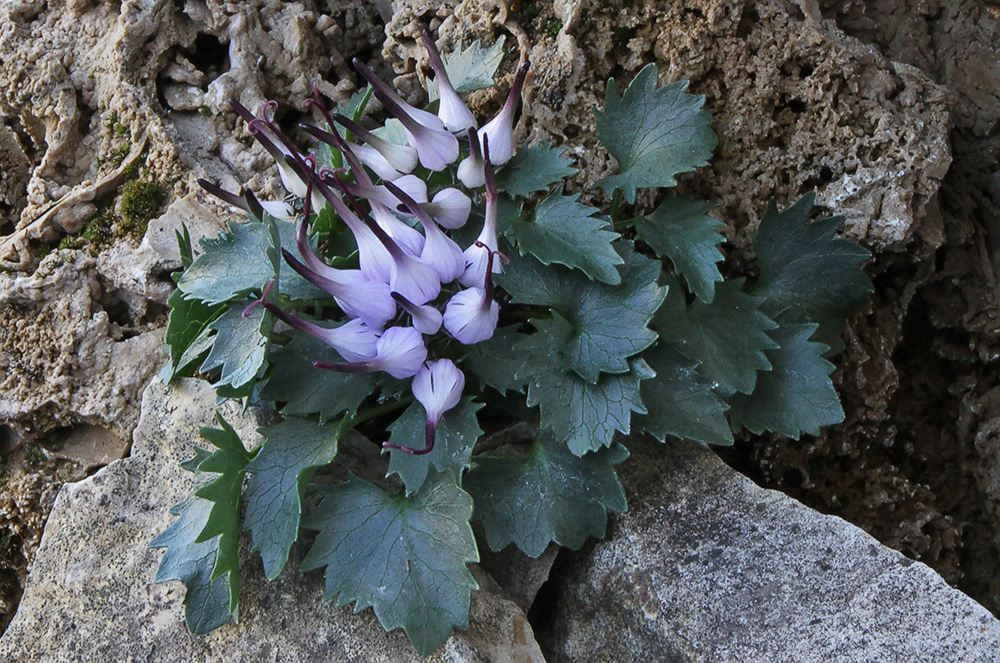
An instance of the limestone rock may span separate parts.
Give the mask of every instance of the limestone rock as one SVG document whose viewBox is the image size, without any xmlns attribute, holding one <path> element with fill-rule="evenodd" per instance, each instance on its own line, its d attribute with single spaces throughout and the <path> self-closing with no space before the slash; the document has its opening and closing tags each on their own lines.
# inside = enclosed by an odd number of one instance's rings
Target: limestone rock
<svg viewBox="0 0 1000 663">
<path fill-rule="evenodd" d="M 212 421 L 215 397 L 211 387 L 200 380 L 181 380 L 171 389 L 155 382 L 145 392 L 140 423 L 135 432 L 132 456 L 111 464 L 83 482 L 65 485 L 57 497 L 17 615 L 0 641 L 0 659 L 14 661 L 144 661 L 153 651 L 157 660 L 203 662 L 313 662 L 358 661 L 391 663 L 427 661 L 537 663 L 543 661 L 524 614 L 479 570 L 475 571 L 483 589 L 473 594 L 469 631 L 455 633 L 438 652 L 425 660 L 415 654 L 401 630 L 385 634 L 370 609 L 358 614 L 322 601 L 322 577 L 318 574 L 301 575 L 289 569 L 274 582 L 266 582 L 258 561 L 244 564 L 239 625 L 227 625 L 203 638 L 192 637 L 184 625 L 182 600 L 185 588 L 179 583 L 155 584 L 151 583 L 163 551 L 144 546 L 174 519 L 167 510 L 190 490 L 193 476 L 178 464 L 192 455 L 198 428 Z M 259 418 L 229 403 L 221 410 L 246 443 L 256 443 Z"/>
<path fill-rule="evenodd" d="M 950 162 L 945 91 L 917 68 L 895 63 L 840 30 L 834 22 L 785 2 L 730 2 L 710 0 L 682 3 L 593 2 L 570 0 L 540 7 L 478 0 L 455 2 L 453 10 L 430 11 L 425 0 L 396 1 L 383 52 L 399 73 L 396 82 L 403 89 L 414 88 L 426 61 L 417 38 L 421 26 L 435 30 L 444 49 L 478 37 L 489 43 L 503 33 L 532 64 L 533 77 L 526 89 L 523 116 L 517 128 L 520 139 L 529 143 L 552 141 L 572 148 L 582 172 L 574 179 L 578 186 L 611 174 L 615 162 L 596 140 L 593 108 L 604 105 L 605 81 L 613 75 L 621 88 L 649 61 L 657 62 L 663 82 L 690 79 L 692 92 L 705 95 L 721 143 L 710 167 L 681 183 L 684 190 L 720 203 L 719 217 L 731 225 L 730 239 L 743 248 L 749 244 L 749 232 L 772 196 L 785 206 L 810 189 L 817 189 L 819 203 L 847 216 L 847 232 L 872 247 L 899 251 L 935 207 L 933 199 Z M 499 93 L 480 101 L 479 113 L 495 113 L 506 93 L 507 76 Z M 506 60 L 500 72 L 509 75 L 516 67 Z"/>
<path fill-rule="evenodd" d="M 127 437 L 137 418 L 136 397 L 161 363 L 162 331 L 142 319 L 142 314 L 124 305 L 112 286 L 100 273 L 96 259 L 80 254 L 73 263 L 66 261 L 72 252 L 66 251 L 49 255 L 34 275 L 14 277 L 0 274 L 0 385 L 0 419 L 17 422 L 29 432 L 68 426 L 81 422 L 107 426 L 121 437 Z"/>
<path fill-rule="evenodd" d="M 754 663 L 856 661 L 995 661 L 1000 634 L 1000 623 L 976 602 L 949 586 L 931 569 L 884 547 L 864 532 L 836 517 L 822 515 L 777 492 L 761 489 L 718 459 L 709 449 L 690 443 L 675 442 L 665 445 L 635 440 L 632 456 L 621 469 L 629 494 L 629 512 L 616 519 L 609 538 L 563 566 L 556 584 L 556 623 L 544 641 L 552 661 L 596 661 L 652 660 Z"/>
</svg>

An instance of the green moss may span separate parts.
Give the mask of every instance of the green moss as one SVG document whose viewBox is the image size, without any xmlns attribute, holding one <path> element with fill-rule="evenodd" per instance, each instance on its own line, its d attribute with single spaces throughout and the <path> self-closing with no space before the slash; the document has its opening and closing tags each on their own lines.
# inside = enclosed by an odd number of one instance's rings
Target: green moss
<svg viewBox="0 0 1000 663">
<path fill-rule="evenodd" d="M 123 220 L 122 231 L 140 236 L 144 234 L 149 220 L 158 214 L 166 200 L 168 193 L 166 188 L 160 183 L 155 181 L 134 179 L 128 182 L 122 187 L 119 207 Z"/>
<path fill-rule="evenodd" d="M 116 168 L 122 164 L 132 149 L 128 142 L 123 142 L 117 144 L 110 149 L 103 158 L 99 158 L 99 165 L 106 163 L 110 164 Z"/>
<path fill-rule="evenodd" d="M 198 110 L 201 115 L 207 117 L 211 117 L 213 114 L 212 109 L 206 105 L 201 105 Z"/>
<path fill-rule="evenodd" d="M 24 446 L 24 454 L 25 468 L 29 471 L 35 470 L 46 462 L 46 457 L 41 448 L 37 444 L 29 443 Z"/>
<path fill-rule="evenodd" d="M 549 35 L 556 36 L 562 28 L 563 24 L 561 20 L 557 18 L 552 18 L 547 21 L 545 28 L 546 31 Z"/>
</svg>

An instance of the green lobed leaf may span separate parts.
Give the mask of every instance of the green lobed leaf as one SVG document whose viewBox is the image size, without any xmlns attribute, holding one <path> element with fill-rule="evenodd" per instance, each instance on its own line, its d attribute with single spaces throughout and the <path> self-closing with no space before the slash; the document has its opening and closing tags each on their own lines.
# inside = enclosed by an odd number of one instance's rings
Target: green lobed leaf
<svg viewBox="0 0 1000 663">
<path fill-rule="evenodd" d="M 198 497 L 192 492 L 186 499 L 171 508 L 171 513 L 180 517 L 148 544 L 152 548 L 166 548 L 154 580 L 158 583 L 174 580 L 181 581 L 186 587 L 184 602 L 186 622 L 189 630 L 196 635 L 203 635 L 238 618 L 238 609 L 230 609 L 234 598 L 238 598 L 238 592 L 232 592 L 232 578 L 228 572 L 213 579 L 213 574 L 218 556 L 219 537 L 196 544 L 195 539 L 204 529 L 212 509 L 212 502 Z M 196 489 L 210 481 L 210 475 L 200 475 L 196 476 Z"/>
<path fill-rule="evenodd" d="M 627 507 L 625 494 L 613 467 L 628 458 L 628 451 L 619 444 L 578 457 L 548 433 L 541 433 L 526 456 L 477 457 L 475 465 L 466 478 L 466 485 L 475 502 L 474 517 L 482 521 L 490 548 L 497 552 L 512 542 L 529 557 L 538 557 L 551 542 L 574 549 L 580 548 L 590 535 L 599 538 L 605 535 L 608 510 L 623 512 Z"/>
<path fill-rule="evenodd" d="M 754 246 L 760 268 L 760 277 L 750 290 L 752 294 L 767 298 L 764 311 L 780 322 L 816 322 L 819 326 L 815 340 L 828 344 L 835 353 L 843 348 L 841 336 L 848 315 L 865 302 L 873 287 L 861 266 L 871 255 L 869 251 L 849 240 L 835 237 L 835 233 L 842 224 L 843 217 L 833 217 L 810 222 L 809 217 L 814 201 L 814 193 L 808 193 L 789 208 L 779 211 L 772 199 L 754 237 Z"/>
<path fill-rule="evenodd" d="M 239 504 L 245 466 L 252 456 L 245 448 L 238 435 L 221 416 L 217 417 L 222 429 L 202 428 L 200 434 L 216 447 L 213 452 L 196 447 L 196 457 L 184 465 L 187 470 L 197 470 L 194 491 L 170 511 L 180 517 L 150 543 L 149 547 L 167 547 L 154 581 L 181 580 L 187 587 L 185 602 L 187 623 L 192 633 L 203 634 L 237 618 L 239 601 L 239 560 L 238 556 Z"/>
<path fill-rule="evenodd" d="M 816 330 L 816 324 L 795 324 L 781 326 L 769 332 L 779 347 L 766 352 L 773 369 L 759 374 L 755 390 L 750 395 L 736 394 L 730 398 L 731 411 L 730 416 L 734 427 L 742 426 L 756 434 L 768 430 L 797 439 L 804 433 L 816 435 L 822 426 L 839 423 L 845 418 L 838 395 L 830 377 L 835 366 L 822 357 L 829 347 L 809 340 Z"/>
<path fill-rule="evenodd" d="M 685 197 L 666 198 L 648 217 L 639 217 L 634 221 L 637 237 L 649 244 L 658 255 L 669 257 L 678 273 L 683 274 L 691 291 L 701 300 L 710 303 L 714 296 L 715 283 L 723 280 L 716 264 L 724 259 L 718 245 L 725 239 L 718 231 L 724 224 L 707 214 L 715 205 Z"/>
<path fill-rule="evenodd" d="M 432 452 L 421 455 L 412 455 L 397 449 L 389 449 L 390 459 L 387 475 L 395 473 L 401 478 L 409 495 L 422 488 L 431 467 L 438 471 L 453 470 L 459 478 L 469 465 L 473 447 L 483 432 L 478 424 L 477 413 L 484 405 L 472 402 L 470 398 L 463 398 L 456 407 L 444 413 L 438 427 Z M 422 404 L 414 402 L 389 428 L 391 432 L 389 442 L 418 449 L 424 447 L 426 438 L 425 432 L 426 414 Z"/>
<path fill-rule="evenodd" d="M 531 256 L 513 257 L 497 280 L 511 295 L 515 302 L 549 306 L 570 324 L 570 334 L 559 334 L 564 345 L 558 348 L 566 366 L 591 383 L 597 383 L 600 373 L 624 373 L 631 370 L 628 358 L 650 346 L 658 337 L 647 325 L 665 297 L 665 289 L 656 283 L 662 269 L 659 262 L 634 253 L 628 242 L 619 242 L 614 246 L 624 263 L 619 269 L 623 281 L 617 286 L 595 283 L 579 272 L 556 266 L 546 266 Z"/>
<path fill-rule="evenodd" d="M 620 98 L 617 93 L 614 78 L 607 82 L 605 112 L 594 110 L 598 138 L 617 161 L 619 173 L 597 183 L 609 196 L 617 189 L 622 189 L 626 201 L 633 204 L 638 188 L 675 186 L 675 175 L 706 165 L 717 143 L 717 137 L 710 127 L 711 115 L 703 108 L 704 96 L 687 94 L 688 81 L 680 81 L 657 88 L 658 70 L 652 62 L 638 73 Z"/>
<path fill-rule="evenodd" d="M 635 417 L 635 424 L 662 442 L 668 435 L 708 444 L 729 445 L 733 443 L 732 433 L 725 415 L 728 406 L 713 392 L 711 384 L 695 371 L 698 362 L 685 358 L 678 348 L 678 344 L 662 342 L 643 353 L 642 357 L 656 373 L 655 377 L 641 382 L 640 393 L 649 413 Z"/>
<path fill-rule="evenodd" d="M 539 406 L 542 427 L 551 431 L 578 456 L 612 444 L 615 432 L 630 433 L 631 412 L 643 414 L 647 411 L 642 401 L 639 386 L 640 381 L 652 377 L 653 373 L 641 359 L 630 361 L 628 373 L 601 375 L 595 383 L 590 383 L 566 368 L 566 362 L 560 350 L 566 343 L 565 338 L 573 332 L 571 326 L 557 314 L 554 314 L 546 333 L 539 332 L 530 336 L 519 344 L 520 349 L 528 353 L 528 359 L 518 373 L 518 377 L 529 380 L 527 402 L 529 406 Z"/>
<path fill-rule="evenodd" d="M 228 233 L 221 233 L 216 239 L 202 239 L 202 252 L 184 272 L 178 283 L 178 287 L 187 297 L 201 300 L 208 304 L 217 304 L 238 298 L 253 290 L 260 289 L 278 275 L 280 238 L 274 223 L 250 221 L 246 223 L 232 224 Z"/>
<path fill-rule="evenodd" d="M 376 373 L 345 373 L 313 367 L 314 361 L 339 362 L 343 359 L 331 348 L 321 341 L 301 332 L 293 330 L 286 333 L 291 339 L 286 345 L 273 347 L 270 353 L 270 362 L 273 368 L 270 377 L 261 394 L 264 400 L 285 403 L 281 411 L 285 416 L 293 415 L 318 414 L 321 420 L 327 421 L 346 411 L 353 414 L 361 403 L 376 389 Z"/>
<path fill-rule="evenodd" d="M 697 371 L 711 382 L 720 395 L 727 397 L 735 392 L 753 392 L 759 370 L 768 371 L 771 366 L 764 351 L 778 347 L 766 332 L 776 327 L 775 323 L 759 310 L 764 299 L 741 292 L 742 279 L 717 283 L 712 303 L 695 300 L 689 307 L 685 302 L 683 292 L 676 282 L 670 279 L 666 301 L 654 317 L 653 326 L 662 340 L 683 343 L 680 349 L 685 356 L 700 363 Z"/>
<path fill-rule="evenodd" d="M 209 346 L 200 346 L 200 352 L 191 358 L 188 350 L 194 346 L 200 337 L 206 334 L 210 323 L 226 310 L 225 305 L 208 305 L 197 299 L 186 299 L 181 291 L 175 289 L 166 302 L 171 309 L 165 336 L 165 341 L 168 347 L 170 360 L 163 374 L 166 382 L 176 377 L 193 373 L 195 361 Z"/>
<path fill-rule="evenodd" d="M 330 463 L 336 455 L 343 421 L 333 424 L 323 424 L 301 418 L 289 417 L 276 426 L 259 429 L 264 441 L 252 462 L 245 469 L 250 474 L 244 494 L 245 507 L 244 528 L 251 532 L 254 550 L 260 552 L 266 577 L 270 580 L 278 576 L 286 564 L 291 546 L 298 537 L 303 495 L 307 485 L 316 469 Z"/>
<path fill-rule="evenodd" d="M 264 363 L 266 357 L 269 336 L 275 323 L 274 315 L 260 306 L 254 308 L 246 318 L 242 315 L 247 302 L 242 303 L 230 306 L 229 310 L 210 324 L 209 328 L 217 332 L 211 349 L 200 369 L 204 373 L 220 368 L 220 375 L 216 386 L 228 385 L 235 389 L 248 385 L 257 375 Z"/>
<path fill-rule="evenodd" d="M 491 338 L 471 346 L 469 353 L 464 360 L 463 367 L 477 377 L 481 383 L 492 387 L 504 395 L 509 391 L 524 392 L 527 386 L 526 381 L 516 376 L 518 370 L 524 363 L 526 355 L 517 349 L 518 343 L 528 336 L 517 331 L 515 326 L 498 327 Z"/>
<path fill-rule="evenodd" d="M 212 443 L 217 449 L 198 465 L 198 472 L 218 474 L 216 478 L 196 491 L 195 495 L 210 501 L 213 505 L 204 528 L 194 542 L 200 543 L 219 536 L 218 555 L 212 575 L 214 579 L 229 571 L 233 589 L 231 606 L 234 611 L 238 603 L 238 561 L 239 507 L 244 475 L 244 468 L 253 456 L 245 447 L 235 431 L 218 412 L 216 417 L 222 429 L 203 427 L 199 432 L 202 437 Z"/>
<path fill-rule="evenodd" d="M 454 627 L 467 628 L 471 590 L 479 587 L 465 564 L 479 560 L 470 520 L 473 500 L 457 484 L 452 472 L 430 474 L 420 490 L 412 496 L 392 495 L 354 476 L 344 483 L 320 490 L 324 501 L 304 520 L 304 526 L 320 531 L 302 566 L 303 571 L 325 567 L 326 597 L 338 596 L 338 606 L 354 602 L 356 612 L 371 606 L 386 631 L 402 627 L 419 654 L 428 656 L 444 643 Z"/>
<path fill-rule="evenodd" d="M 573 160 L 565 156 L 564 148 L 551 148 L 551 142 L 530 147 L 521 147 L 496 175 L 496 185 L 499 190 L 514 196 L 527 196 L 533 192 L 548 190 L 549 186 L 577 173 L 577 169 L 572 166 Z"/>
<path fill-rule="evenodd" d="M 448 78 L 455 90 L 460 93 L 465 93 L 492 87 L 494 83 L 494 76 L 503 58 L 505 38 L 502 34 L 490 47 L 483 47 L 480 40 L 476 40 L 468 46 L 449 53 L 442 54 L 442 58 Z"/>
<path fill-rule="evenodd" d="M 530 220 L 513 217 L 507 234 L 516 241 L 522 255 L 529 253 L 546 265 L 556 263 L 581 270 L 592 279 L 613 285 L 621 283 L 621 277 L 615 266 L 625 263 L 615 250 L 613 242 L 619 236 L 611 230 L 606 219 L 596 218 L 592 215 L 599 212 L 596 208 L 580 203 L 578 194 L 563 197 L 561 186 L 538 204 Z"/>
</svg>

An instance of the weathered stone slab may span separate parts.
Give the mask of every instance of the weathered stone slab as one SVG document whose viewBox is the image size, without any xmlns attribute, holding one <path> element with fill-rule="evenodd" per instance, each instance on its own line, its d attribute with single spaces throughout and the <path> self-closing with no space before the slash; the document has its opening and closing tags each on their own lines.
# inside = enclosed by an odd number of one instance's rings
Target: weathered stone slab
<svg viewBox="0 0 1000 663">
<path fill-rule="evenodd" d="M 632 458 L 623 466 L 623 481 L 629 490 L 629 511 L 617 520 L 609 538 L 562 568 L 558 583 L 556 624 L 544 643 L 551 661 L 679 661 L 723 663 L 891 662 L 994 661 L 1000 659 L 1000 623 L 979 604 L 946 584 L 934 571 L 885 547 L 859 529 L 838 518 L 822 515 L 779 493 L 762 489 L 723 463 L 707 448 L 684 442 L 659 445 L 635 441 Z"/>
<path fill-rule="evenodd" d="M 163 551 L 145 545 L 174 519 L 167 510 L 190 490 L 193 476 L 178 464 L 192 455 L 198 428 L 213 421 L 215 394 L 202 380 L 182 380 L 170 389 L 156 382 L 146 389 L 131 456 L 110 465 L 84 481 L 64 486 L 56 500 L 17 615 L 0 641 L 0 660 L 13 662 L 140 661 L 209 663 L 220 662 L 335 662 L 397 663 L 409 661 L 468 662 L 537 662 L 543 660 L 524 615 L 513 602 L 501 595 L 489 576 L 475 569 L 483 590 L 473 593 L 469 631 L 455 633 L 438 652 L 425 660 L 416 655 L 401 630 L 386 634 L 369 609 L 358 614 L 322 601 L 322 577 L 317 573 L 303 576 L 294 571 L 297 560 L 274 582 L 266 582 L 257 559 L 244 565 L 239 625 L 228 625 L 202 638 L 191 635 L 184 625 L 182 584 L 152 582 Z M 227 404 L 222 412 L 245 441 L 256 440 L 256 419 Z"/>
</svg>

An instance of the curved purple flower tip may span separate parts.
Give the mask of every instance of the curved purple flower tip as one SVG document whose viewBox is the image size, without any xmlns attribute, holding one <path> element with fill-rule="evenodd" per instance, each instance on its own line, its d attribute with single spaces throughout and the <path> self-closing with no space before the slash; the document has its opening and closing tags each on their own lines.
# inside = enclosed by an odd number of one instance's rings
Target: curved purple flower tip
<svg viewBox="0 0 1000 663">
<path fill-rule="evenodd" d="M 374 358 L 363 361 L 340 363 L 314 362 L 314 366 L 344 372 L 358 372 L 383 371 L 398 379 L 403 379 L 414 376 L 423 365 L 427 357 L 427 350 L 420 332 L 412 327 L 391 327 L 385 331 L 376 343 L 376 354 Z"/>
<path fill-rule="evenodd" d="M 437 428 L 443 414 L 457 405 L 460 401 L 465 384 L 464 374 L 450 359 L 441 359 L 436 361 L 429 362 L 420 369 L 413 378 L 411 389 L 415 397 L 424 407 L 427 416 L 425 430 L 425 446 L 419 449 L 402 445 L 383 443 L 383 448 L 394 448 L 412 455 L 420 455 L 428 453 L 433 449 Z"/>
</svg>

